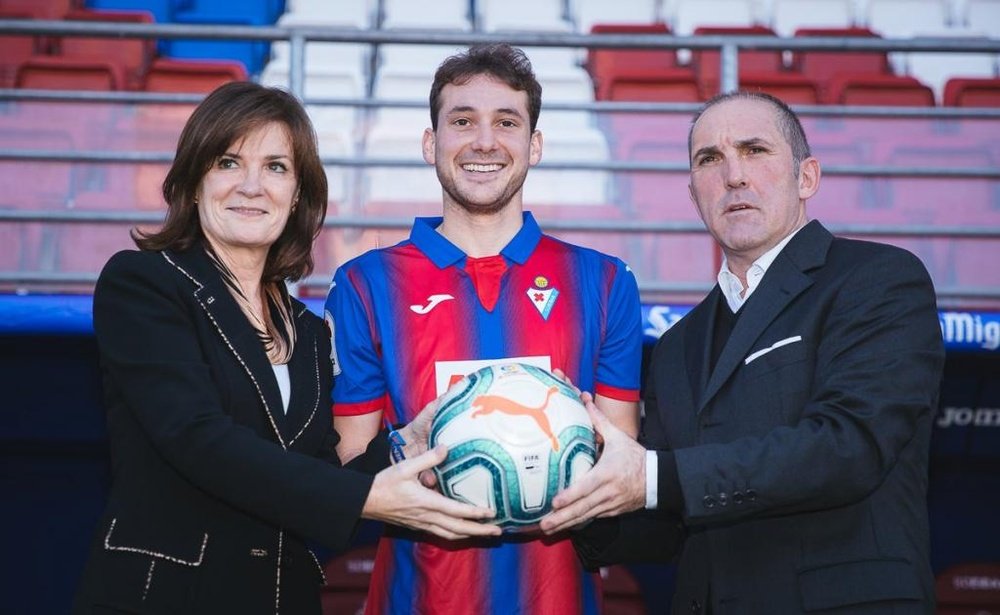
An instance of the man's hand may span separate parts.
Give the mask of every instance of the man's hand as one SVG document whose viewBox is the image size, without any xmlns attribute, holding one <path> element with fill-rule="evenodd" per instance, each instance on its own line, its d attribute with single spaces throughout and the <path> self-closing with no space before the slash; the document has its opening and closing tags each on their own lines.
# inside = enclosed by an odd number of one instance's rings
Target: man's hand
<svg viewBox="0 0 1000 615">
<path fill-rule="evenodd" d="M 428 403 L 414 418 L 410 423 L 398 430 L 406 442 L 403 450 L 406 458 L 410 458 L 420 456 L 428 450 L 428 442 L 432 420 L 440 402 L 441 396 Z"/>
<path fill-rule="evenodd" d="M 584 402 L 596 430 L 599 441 L 603 439 L 603 449 L 595 466 L 571 486 L 558 494 L 553 501 L 553 512 L 541 520 L 540 527 L 547 535 L 578 526 L 596 517 L 605 517 L 617 515 L 642 508 L 645 504 L 645 466 L 646 450 L 626 434 L 614 426 L 594 404 L 589 394 L 585 393 L 580 397 Z"/>
<path fill-rule="evenodd" d="M 447 457 L 447 447 L 441 446 L 413 458 L 408 458 L 380 472 L 376 475 L 362 511 L 364 517 L 428 532 L 447 539 L 458 539 L 472 537 L 500 536 L 501 532 L 499 526 L 481 523 L 496 516 L 491 510 L 451 500 L 421 484 L 418 479 L 419 474 L 442 462 Z"/>
</svg>

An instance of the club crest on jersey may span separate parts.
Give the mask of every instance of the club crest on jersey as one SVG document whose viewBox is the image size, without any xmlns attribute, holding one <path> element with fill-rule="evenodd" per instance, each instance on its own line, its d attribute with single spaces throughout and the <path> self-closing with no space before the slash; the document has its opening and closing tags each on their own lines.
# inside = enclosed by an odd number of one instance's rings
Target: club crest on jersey
<svg viewBox="0 0 1000 615">
<path fill-rule="evenodd" d="M 547 320 L 556 301 L 559 295 L 559 291 L 555 288 L 551 286 L 547 278 L 539 275 L 535 277 L 533 286 L 528 289 L 526 294 L 544 319 Z"/>
</svg>

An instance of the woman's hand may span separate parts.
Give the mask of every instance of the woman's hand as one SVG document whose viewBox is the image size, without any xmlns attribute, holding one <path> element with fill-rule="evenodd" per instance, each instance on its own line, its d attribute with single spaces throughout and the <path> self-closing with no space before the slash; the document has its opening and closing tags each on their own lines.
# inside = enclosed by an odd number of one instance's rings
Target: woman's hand
<svg viewBox="0 0 1000 615">
<path fill-rule="evenodd" d="M 417 477 L 443 461 L 447 455 L 447 447 L 440 446 L 414 457 L 405 459 L 377 474 L 362 510 L 363 517 L 428 532 L 447 539 L 498 536 L 502 533 L 499 526 L 483 523 L 496 515 L 491 510 L 452 500 L 424 486 Z"/>
</svg>

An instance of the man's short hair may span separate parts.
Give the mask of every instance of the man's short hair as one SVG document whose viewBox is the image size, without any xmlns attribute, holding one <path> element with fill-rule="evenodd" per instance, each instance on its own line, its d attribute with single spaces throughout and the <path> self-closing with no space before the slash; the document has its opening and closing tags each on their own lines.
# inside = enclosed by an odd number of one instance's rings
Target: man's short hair
<svg viewBox="0 0 1000 615">
<path fill-rule="evenodd" d="M 694 126 L 703 114 L 712 107 L 731 100 L 747 100 L 764 102 L 772 106 L 776 113 L 778 128 L 791 148 L 794 172 L 797 178 L 801 162 L 812 155 L 805 132 L 797 115 L 787 104 L 775 96 L 762 92 L 741 90 L 737 91 L 719 94 L 706 101 L 693 118 L 688 132 L 688 141 L 689 163 L 691 156 L 692 138 Z"/>
<path fill-rule="evenodd" d="M 526 92 L 528 97 L 528 108 L 531 132 L 535 130 L 540 112 L 542 88 L 535 76 L 530 61 L 522 50 L 505 43 L 491 43 L 471 46 L 467 51 L 448 57 L 437 69 L 430 93 L 430 111 L 432 128 L 436 131 L 441 102 L 441 92 L 446 84 L 463 85 L 477 75 L 489 75 L 504 83 L 515 90 Z"/>
</svg>

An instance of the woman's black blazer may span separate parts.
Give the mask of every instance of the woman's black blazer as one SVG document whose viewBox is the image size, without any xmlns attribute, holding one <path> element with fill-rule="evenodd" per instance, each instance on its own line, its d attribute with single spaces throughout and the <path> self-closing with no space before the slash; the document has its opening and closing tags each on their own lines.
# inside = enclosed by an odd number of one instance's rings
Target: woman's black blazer
<svg viewBox="0 0 1000 615">
<path fill-rule="evenodd" d="M 307 537 L 339 550 L 348 544 L 373 479 L 369 474 L 340 467 L 333 448 L 338 438 L 332 428 L 330 340 L 323 321 L 293 299 L 297 341 L 290 364 L 291 396 L 287 415 L 283 409 L 277 382 L 260 341 L 202 248 L 198 246 L 184 252 L 123 251 L 112 257 L 101 274 L 94 295 L 94 327 L 100 353 L 111 450 L 112 482 L 109 504 L 99 526 L 77 597 L 76 612 L 183 613 L 294 613 L 318 611 L 322 571 L 304 542 Z M 371 462 L 377 467 L 386 457 Z"/>
</svg>

